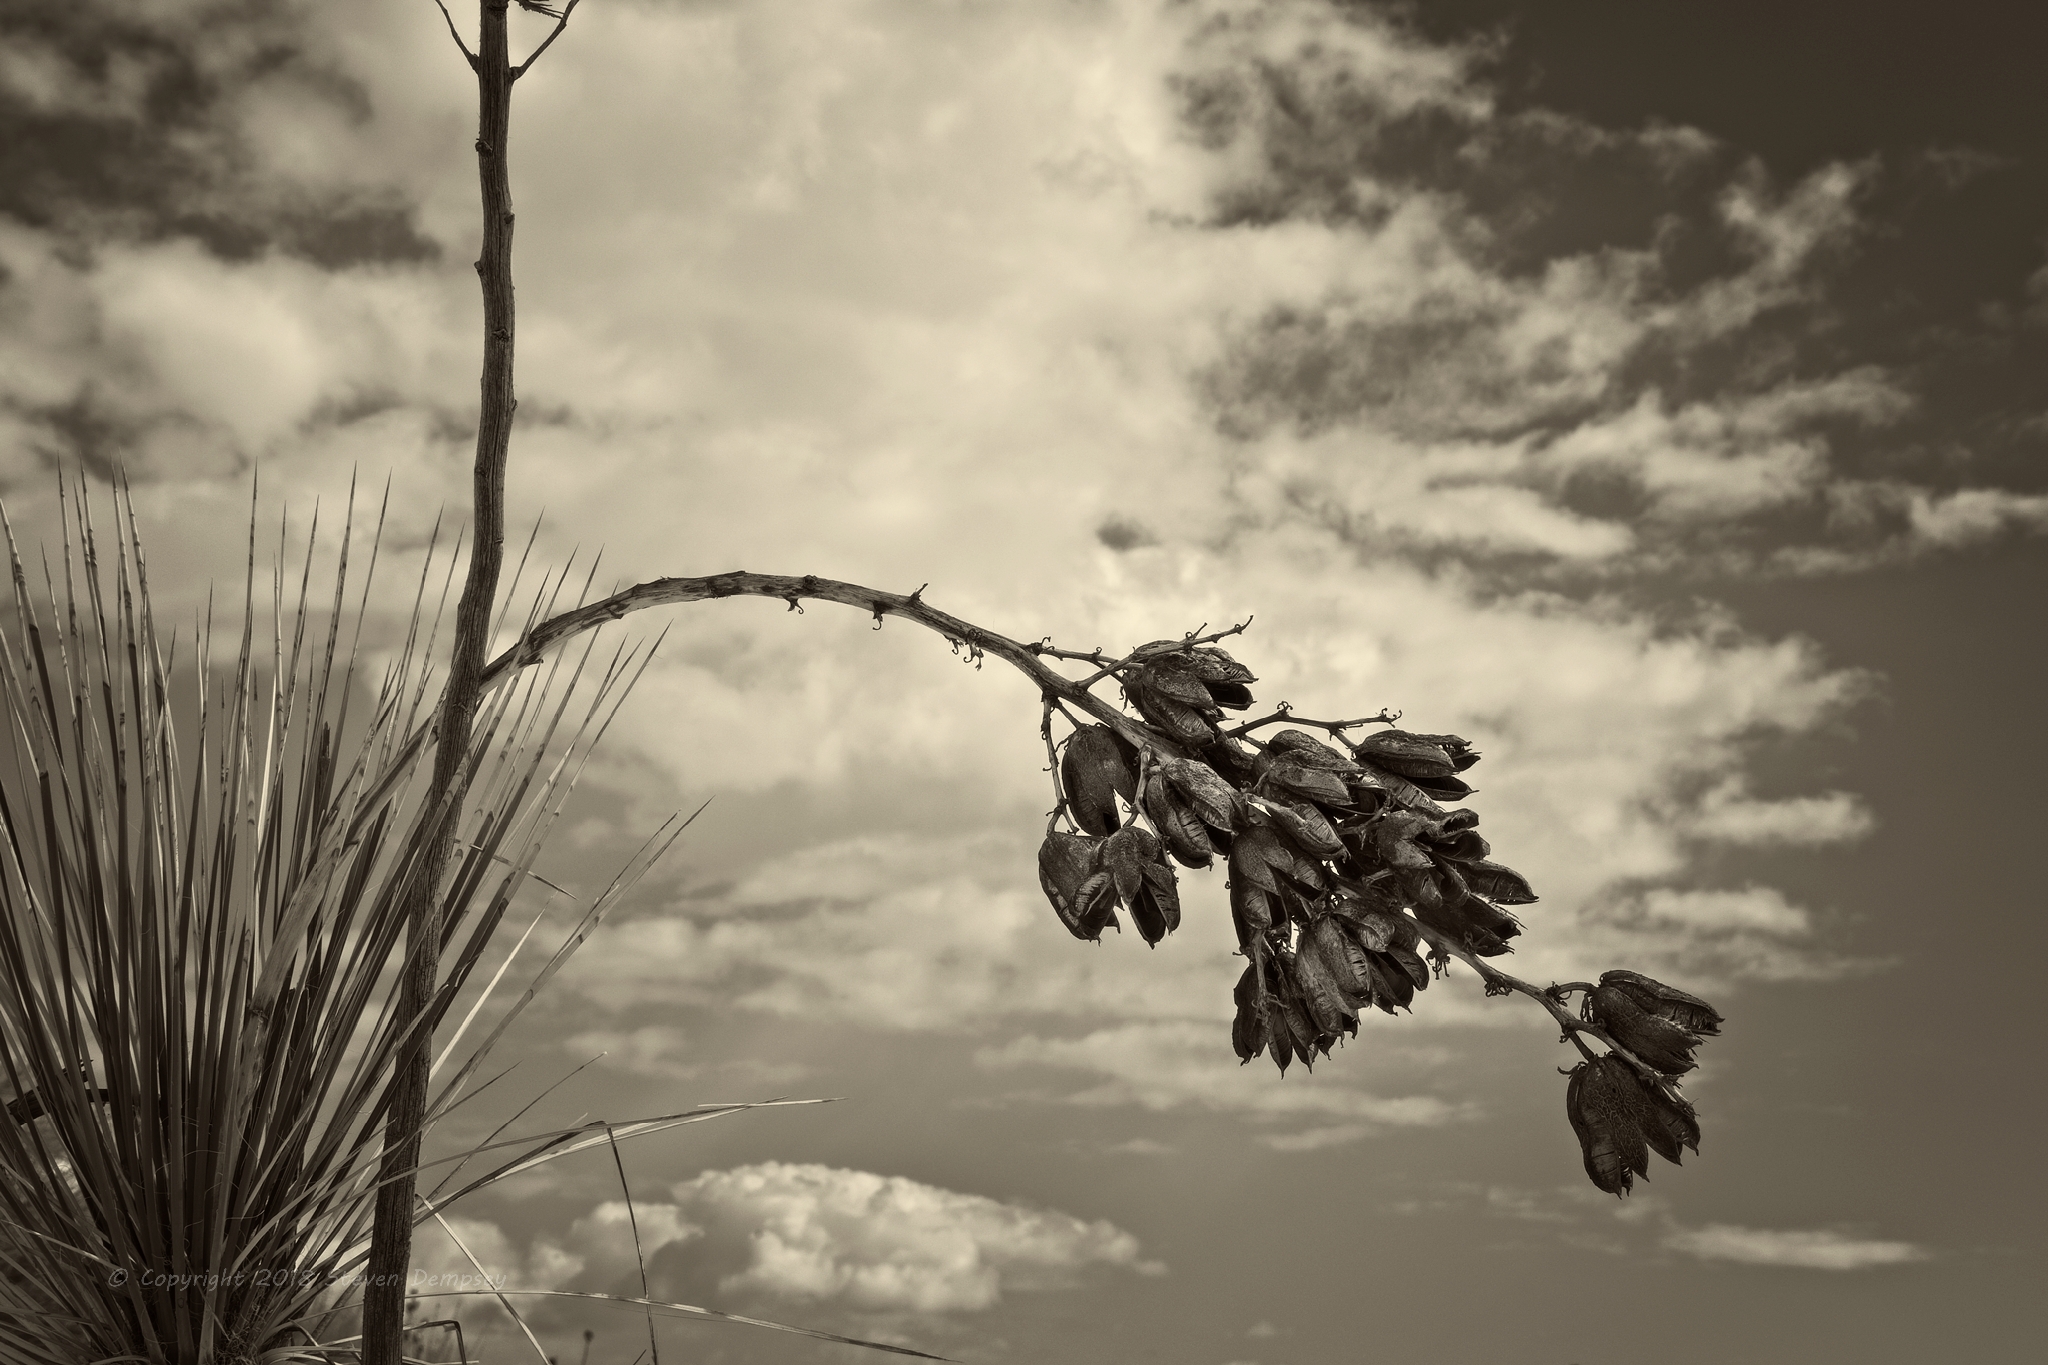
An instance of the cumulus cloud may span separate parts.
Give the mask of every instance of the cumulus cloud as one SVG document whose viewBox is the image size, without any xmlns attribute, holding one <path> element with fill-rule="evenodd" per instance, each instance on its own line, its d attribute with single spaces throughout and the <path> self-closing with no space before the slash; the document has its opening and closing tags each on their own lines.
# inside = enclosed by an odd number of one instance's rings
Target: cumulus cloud
<svg viewBox="0 0 2048 1365">
<path fill-rule="evenodd" d="M 1663 1246 L 1702 1259 L 1732 1261 L 1745 1264 L 1841 1271 L 1925 1261 L 1930 1255 L 1924 1248 L 1910 1242 L 1861 1238 L 1829 1230 L 1763 1230 L 1724 1224 L 1714 1224 L 1694 1229 L 1674 1229 L 1663 1238 Z"/>
<path fill-rule="evenodd" d="M 1737 845 L 1822 844 L 1858 839 L 1869 832 L 1874 820 L 1864 803 L 1852 793 L 1835 792 L 1803 797 L 1760 799 L 1751 796 L 1739 778 L 1721 782 L 1703 794 L 1686 823 L 1687 832 L 1694 838 Z"/>
<path fill-rule="evenodd" d="M 415 1268 L 453 1290 L 484 1290 L 483 1276 L 502 1287 L 637 1293 L 643 1255 L 656 1298 L 764 1295 L 785 1300 L 828 1302 L 864 1312 L 952 1313 L 988 1310 L 1007 1294 L 1072 1288 L 1091 1268 L 1110 1267 L 1144 1275 L 1165 1274 L 1164 1264 L 1142 1258 L 1136 1238 L 1110 1223 L 943 1188 L 901 1177 L 809 1164 L 768 1162 L 708 1172 L 673 1186 L 668 1200 L 604 1201 L 573 1221 L 563 1233 L 539 1236 L 522 1249 L 495 1222 L 461 1217 L 420 1235 Z"/>
<path fill-rule="evenodd" d="M 1136 1238 L 1108 1223 L 952 1191 L 903 1178 L 811 1165 L 766 1163 L 703 1175 L 673 1188 L 677 1208 L 705 1230 L 707 1245 L 745 1246 L 745 1265 L 722 1279 L 722 1287 L 800 1299 L 836 1300 L 862 1309 L 925 1312 L 976 1311 L 994 1305 L 1004 1292 L 1068 1286 L 1085 1267 L 1103 1265 L 1156 1274 L 1164 1267 L 1141 1259 Z"/>
</svg>

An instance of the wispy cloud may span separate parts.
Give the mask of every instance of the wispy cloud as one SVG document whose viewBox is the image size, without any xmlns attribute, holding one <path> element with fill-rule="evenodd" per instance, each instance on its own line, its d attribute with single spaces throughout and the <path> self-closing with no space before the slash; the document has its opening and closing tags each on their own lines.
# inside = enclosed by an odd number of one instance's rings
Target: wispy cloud
<svg viewBox="0 0 2048 1365">
<path fill-rule="evenodd" d="M 1664 1247 L 1702 1259 L 1734 1261 L 1745 1264 L 1839 1271 L 1912 1263 L 1929 1259 L 1929 1251 L 1911 1242 L 1862 1238 L 1830 1230 L 1768 1230 L 1713 1223 L 1696 1229 L 1674 1229 L 1663 1238 Z"/>
</svg>

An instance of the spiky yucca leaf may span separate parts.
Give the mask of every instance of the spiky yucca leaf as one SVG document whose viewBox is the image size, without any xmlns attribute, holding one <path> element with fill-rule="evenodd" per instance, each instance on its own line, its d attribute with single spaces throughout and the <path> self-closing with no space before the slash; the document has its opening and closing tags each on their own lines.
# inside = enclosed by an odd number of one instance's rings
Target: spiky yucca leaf
<svg viewBox="0 0 2048 1365">
<path fill-rule="evenodd" d="M 315 1335 L 323 1316 L 351 1299 L 373 1211 L 386 1086 L 397 1054 L 464 999 L 473 1020 L 489 989 L 468 988 L 582 764 L 645 657 L 625 651 L 592 668 L 590 652 L 512 677 L 485 700 L 457 792 L 436 810 L 423 801 L 438 606 L 425 573 L 403 644 L 374 681 L 348 617 L 350 530 L 344 530 L 331 598 L 313 601 L 311 544 L 293 603 L 282 575 L 272 579 L 268 622 L 259 621 L 251 534 L 250 575 L 233 664 L 215 667 L 209 621 L 180 669 L 154 621 L 132 508 L 117 494 L 118 533 L 103 537 L 82 498 L 67 501 L 60 569 L 30 575 L 8 530 L 14 619 L 0 643 L 0 1075 L 17 1100 L 0 1124 L 0 1363 L 46 1365 L 116 1359 L 197 1365 L 326 1356 Z M 394 1013 L 408 883 L 430 838 L 454 838 L 461 853 L 442 888 L 441 985 L 422 1024 L 403 1032 Z M 499 1019 L 466 1054 L 447 1044 L 429 1125 L 460 1099 L 509 1019 Z M 672 823 L 590 907 L 547 976 L 680 831 Z M 524 1159 L 574 1148 L 566 1138 L 543 1134 Z"/>
</svg>

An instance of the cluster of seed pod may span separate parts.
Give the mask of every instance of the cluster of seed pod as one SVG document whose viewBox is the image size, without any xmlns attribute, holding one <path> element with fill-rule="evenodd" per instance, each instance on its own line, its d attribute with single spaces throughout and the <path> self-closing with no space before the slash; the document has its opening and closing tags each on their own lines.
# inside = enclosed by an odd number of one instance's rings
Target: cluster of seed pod
<svg viewBox="0 0 2048 1365">
<path fill-rule="evenodd" d="M 1222 713 L 1248 709 L 1254 676 L 1220 647 L 1191 641 L 1148 644 L 1110 667 L 1145 725 L 1078 724 L 1057 759 L 1057 809 L 1072 829 L 1049 831 L 1039 853 L 1040 883 L 1063 924 L 1078 938 L 1095 942 L 1125 914 L 1152 946 L 1179 926 L 1181 912 L 1174 863 L 1199 870 L 1225 859 L 1232 916 L 1246 966 L 1235 988 L 1234 1048 L 1243 1062 L 1265 1053 L 1284 1072 L 1295 1059 L 1309 1066 L 1345 1036 L 1356 1036 L 1361 1011 L 1406 1009 L 1454 953 L 1482 959 L 1506 954 L 1522 927 L 1508 908 L 1537 901 L 1526 879 L 1492 859 L 1462 776 L 1480 757 L 1463 737 L 1387 729 L 1351 742 L 1344 733 L 1365 722 L 1300 722 L 1259 739 L 1253 732 L 1286 716 L 1225 728 Z M 1624 1192 L 1652 1149 L 1675 1159 L 1679 1143 L 1698 1147 L 1692 1109 L 1611 1053 L 1572 1072 L 1569 1107 L 1591 1177 L 1601 1189 Z M 1666 1077 L 1691 1068 L 1691 1050 L 1721 1019 L 1705 1002 L 1632 973 L 1610 972 L 1586 992 L 1585 1021 Z M 1296 727 L 1318 724 L 1329 740 Z"/>
<path fill-rule="evenodd" d="M 1677 1164 L 1682 1145 L 1698 1152 L 1700 1129 L 1692 1106 L 1612 1052 L 1580 1063 L 1569 1075 L 1566 1112 L 1581 1145 L 1586 1172 L 1598 1189 L 1622 1196 L 1631 1191 L 1634 1177 L 1647 1175 L 1650 1150 Z M 1695 1068 L 1693 1053 L 1705 1037 L 1717 1034 L 1723 1016 L 1700 998 L 1632 971 L 1612 970 L 1585 992 L 1581 1017 L 1662 1077 L 1673 1078 Z"/>
<path fill-rule="evenodd" d="M 1340 1035 L 1355 1035 L 1359 1009 L 1403 1009 L 1430 980 L 1417 922 L 1476 955 L 1498 955 L 1520 928 L 1505 906 L 1535 901 L 1527 882 L 1491 860 L 1474 812 L 1438 804 L 1465 798 L 1472 790 L 1459 776 L 1479 758 L 1462 737 L 1387 731 L 1335 745 L 1294 727 L 1262 740 L 1221 728 L 1223 711 L 1248 708 L 1253 675 L 1221 648 L 1160 643 L 1142 648 L 1120 677 L 1127 698 L 1165 745 L 1141 747 L 1107 725 L 1083 725 L 1068 739 L 1059 765 L 1061 801 L 1077 832 L 1049 834 L 1040 856 L 1041 881 L 1063 923 L 1078 937 L 1093 940 L 1128 912 L 1147 943 L 1155 943 L 1179 924 L 1171 861 L 1196 869 L 1227 859 L 1232 913 L 1248 967 L 1238 988 L 1237 1049 L 1246 1060 L 1264 1051 L 1280 1067 L 1326 1054 Z"/>
</svg>

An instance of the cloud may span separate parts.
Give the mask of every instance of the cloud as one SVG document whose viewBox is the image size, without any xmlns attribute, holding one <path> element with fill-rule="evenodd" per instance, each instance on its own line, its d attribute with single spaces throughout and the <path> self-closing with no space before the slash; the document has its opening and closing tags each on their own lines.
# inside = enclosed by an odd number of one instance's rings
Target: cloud
<svg viewBox="0 0 2048 1365">
<path fill-rule="evenodd" d="M 1239 1114 L 1268 1126 L 1323 1120 L 1285 1133 L 1261 1135 L 1260 1141 L 1280 1151 L 1302 1151 L 1357 1141 L 1390 1127 L 1435 1126 L 1468 1116 L 1469 1108 L 1430 1095 L 1382 1096 L 1359 1088 L 1362 1059 L 1342 1049 L 1312 1071 L 1300 1066 L 1279 1077 L 1263 1062 L 1241 1066 L 1228 1045 L 1226 1024 L 1128 1024 L 1061 1040 L 1028 1035 L 977 1052 L 977 1064 L 997 1071 L 1029 1067 L 1084 1072 L 1096 1083 L 1063 1096 L 1063 1102 L 1084 1105 L 1134 1105 L 1159 1112 L 1190 1106 Z M 1383 1071 L 1399 1070 L 1403 1060 L 1398 1048 L 1372 1048 L 1371 1065 Z M 1364 1039 L 1382 1022 L 1367 1018 L 1360 1026 Z"/>
<path fill-rule="evenodd" d="M 1704 793 L 1684 825 L 1689 836 L 1700 840 L 1747 846 L 1780 844 L 1809 845 L 1848 841 L 1862 837 L 1871 831 L 1875 820 L 1860 798 L 1848 793 L 1832 792 L 1814 796 L 1763 800 L 1752 797 L 1739 779 L 1725 780 Z"/>
<path fill-rule="evenodd" d="M 1940 548 L 1955 548 L 1989 538 L 2010 528 L 2036 530 L 2048 529 L 2048 496 L 2023 494 L 1998 489 L 1968 488 L 1941 495 L 1915 489 L 1906 493 L 1909 521 L 1916 537 Z"/>
<path fill-rule="evenodd" d="M 1639 970 L 1687 981 L 1705 991 L 1726 991 L 1741 981 L 1781 982 L 1829 980 L 1878 968 L 1883 962 L 1842 953 L 1816 932 L 1814 912 L 1790 902 L 1777 888 L 1756 885 L 1740 888 L 1702 889 L 1654 888 L 1617 894 L 1579 916 L 1583 945 L 1605 961 L 1633 963 Z"/>
<path fill-rule="evenodd" d="M 1840 1271 L 1931 1260 L 1932 1251 L 1912 1242 L 1866 1238 L 1834 1230 L 1767 1230 L 1717 1223 L 1691 1228 L 1678 1221 L 1667 1201 L 1642 1190 L 1620 1204 L 1582 1184 L 1541 1189 L 1459 1183 L 1445 1186 L 1435 1198 L 1402 1201 L 1396 1212 L 1437 1215 L 1476 1207 L 1493 1216 L 1556 1226 L 1563 1241 L 1619 1255 L 1646 1255 L 1651 1237 L 1662 1249 L 1707 1260 L 1723 1260 L 1746 1264 Z"/>
<path fill-rule="evenodd" d="M 698 1254 L 721 1264 L 737 1262 L 720 1280 L 720 1289 L 802 1300 L 829 1300 L 867 1311 L 970 1312 L 990 1308 L 1007 1292 L 1053 1289 L 1077 1284 L 1081 1272 L 1096 1265 L 1159 1274 L 1164 1267 L 1141 1259 L 1135 1238 L 1110 1224 L 940 1188 L 908 1179 L 820 1166 L 770 1162 L 702 1175 L 674 1187 L 675 1208 L 703 1232 Z"/>
<path fill-rule="evenodd" d="M 475 1257 L 474 1265 L 442 1229 L 423 1230 L 415 1257 L 416 1272 L 453 1292 L 487 1289 L 477 1269 L 499 1286 L 637 1294 L 643 1255 L 654 1297 L 686 1300 L 754 1295 L 835 1304 L 865 1312 L 956 1313 L 986 1310 L 1010 1293 L 1071 1289 L 1094 1267 L 1112 1267 L 1143 1275 L 1165 1274 L 1164 1264 L 1141 1258 L 1138 1240 L 1112 1224 L 900 1178 L 819 1165 L 770 1162 L 707 1172 L 671 1187 L 669 1200 L 604 1201 L 573 1221 L 563 1233 L 538 1236 L 522 1251 L 495 1222 L 451 1217 L 449 1226 Z"/>
<path fill-rule="evenodd" d="M 1800 1231 L 1763 1230 L 1724 1224 L 1714 1224 L 1695 1229 L 1673 1229 L 1662 1241 L 1667 1248 L 1702 1259 L 1731 1261 L 1746 1264 L 1843 1271 L 1928 1260 L 1929 1252 L 1910 1242 L 1858 1238 L 1829 1230 Z"/>
</svg>

